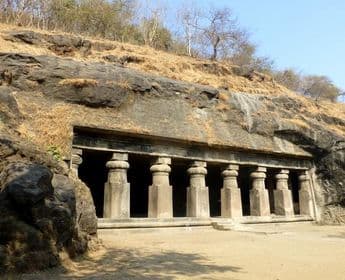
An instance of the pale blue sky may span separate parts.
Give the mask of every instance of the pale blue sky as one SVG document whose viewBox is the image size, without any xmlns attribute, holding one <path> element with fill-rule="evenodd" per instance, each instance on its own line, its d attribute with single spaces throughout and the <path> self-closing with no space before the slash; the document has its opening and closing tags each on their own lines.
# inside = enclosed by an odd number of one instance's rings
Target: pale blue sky
<svg viewBox="0 0 345 280">
<path fill-rule="evenodd" d="M 240 24 L 250 32 L 252 41 L 258 45 L 258 54 L 271 57 L 275 61 L 275 65 L 279 68 L 284 68 L 291 67 L 301 71 L 304 74 L 310 74 L 325 75 L 331 78 L 338 87 L 345 88 L 345 0 L 224 0 L 200 0 L 194 2 L 201 6 L 207 7 L 211 4 L 217 7 L 221 7 L 226 6 L 231 8 L 237 17 Z M 188 4 L 189 0 L 165 0 L 169 7 L 168 12 L 176 7 L 180 7 Z"/>
</svg>

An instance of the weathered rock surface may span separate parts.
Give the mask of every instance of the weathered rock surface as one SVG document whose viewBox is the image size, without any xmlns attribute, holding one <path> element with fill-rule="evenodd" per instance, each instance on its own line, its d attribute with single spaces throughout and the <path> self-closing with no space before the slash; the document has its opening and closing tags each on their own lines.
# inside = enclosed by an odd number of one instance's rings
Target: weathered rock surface
<svg viewBox="0 0 345 280">
<path fill-rule="evenodd" d="M 135 132 L 140 131 L 150 134 L 198 141 L 244 149 L 263 151 L 281 154 L 306 155 L 310 154 L 314 157 L 319 181 L 322 186 L 318 195 L 319 203 L 325 211 L 329 208 L 343 205 L 345 180 L 344 175 L 345 158 L 344 143 L 344 134 L 337 134 L 331 128 L 335 125 L 345 132 L 345 120 L 321 112 L 317 114 L 310 112 L 301 101 L 290 96 L 275 96 L 222 92 L 227 97 L 220 99 L 219 90 L 210 87 L 182 82 L 138 72 L 113 63 L 95 62 L 83 62 L 56 57 L 36 56 L 21 54 L 0 54 L 0 73 L 7 73 L 1 76 L 0 81 L 7 92 L 16 91 L 16 96 L 24 102 L 30 100 L 26 97 L 31 92 L 30 101 L 54 104 L 71 104 L 69 115 L 73 124 L 102 127 L 109 129 L 117 129 L 128 130 L 128 124 Z M 94 231 L 95 227 L 86 214 L 85 218 L 86 228 L 90 226 L 90 232 Z M 36 91 L 42 93 L 42 97 L 34 99 Z M 83 105 L 77 108 L 72 104 Z M 80 202 L 80 207 L 87 205 Z M 88 213 L 85 208 L 81 213 Z M 294 122 L 298 115 L 298 123 Z"/>
<path fill-rule="evenodd" d="M 20 31 L 16 32 L 11 32 L 7 35 L 5 39 L 16 42 L 23 42 L 27 44 L 35 45 L 39 45 L 46 44 L 48 48 L 57 54 L 62 55 L 73 56 L 76 51 L 78 51 L 83 55 L 87 55 L 90 53 L 92 45 L 90 41 L 77 36 L 67 35 L 60 35 L 58 34 L 54 35 L 37 33 L 32 31 Z"/>
<path fill-rule="evenodd" d="M 198 107 L 205 107 L 210 99 L 217 97 L 218 90 L 210 87 L 194 84 L 190 84 L 143 74 L 137 71 L 110 64 L 100 63 L 86 63 L 68 59 L 61 59 L 57 57 L 41 56 L 31 56 L 23 54 L 11 54 L 0 54 L 0 73 L 9 72 L 12 76 L 11 85 L 16 88 L 25 91 L 37 90 L 41 91 L 48 97 L 93 107 L 108 107 L 115 108 L 120 106 L 126 102 L 130 93 L 147 94 L 155 96 L 173 96 L 178 94 L 195 93 L 186 98 L 193 98 L 195 102 L 199 103 Z M 5 83 L 4 79 L 0 79 L 0 84 Z"/>
<path fill-rule="evenodd" d="M 95 210 L 91 201 L 87 213 L 88 218 L 87 222 L 80 225 L 76 214 L 84 210 L 85 206 L 81 209 L 77 201 L 91 195 L 86 186 L 69 178 L 64 169 L 46 155 L 38 152 L 9 139 L 1 139 L 0 152 L 1 163 L 0 170 L 0 272 L 15 271 L 32 271 L 58 265 L 60 261 L 59 253 L 65 251 L 72 257 L 83 253 L 87 250 L 89 241 L 96 233 L 93 227 L 96 221 Z"/>
</svg>

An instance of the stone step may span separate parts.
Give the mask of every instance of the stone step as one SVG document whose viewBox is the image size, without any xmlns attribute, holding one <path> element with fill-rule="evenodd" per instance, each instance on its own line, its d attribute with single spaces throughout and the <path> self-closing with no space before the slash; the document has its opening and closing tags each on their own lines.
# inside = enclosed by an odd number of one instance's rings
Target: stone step
<svg viewBox="0 0 345 280">
<path fill-rule="evenodd" d="M 230 230 L 235 231 L 253 232 L 258 233 L 272 234 L 277 233 L 281 233 L 274 229 L 268 229 L 270 228 L 263 225 L 276 224 L 301 223 L 310 223 L 314 220 L 309 216 L 304 216 L 298 215 L 300 216 L 287 217 L 275 216 L 273 215 L 269 217 L 245 217 L 238 219 L 230 221 L 223 221 L 219 220 L 217 221 L 213 221 L 212 224 L 213 228 L 217 230 L 230 231 Z M 257 227 L 262 224 L 261 228 Z"/>
<path fill-rule="evenodd" d="M 158 227 L 156 228 L 163 227 L 181 227 L 204 226 L 211 226 L 211 220 L 209 219 L 184 218 L 164 219 L 141 218 L 135 218 L 131 219 L 122 220 L 118 219 L 98 219 L 98 229 L 121 228 L 153 228 Z"/>
<path fill-rule="evenodd" d="M 98 229 L 123 228 L 137 228 L 182 227 L 207 226 L 212 226 L 217 229 L 222 230 L 234 230 L 240 226 L 252 224 L 278 223 L 299 222 L 309 222 L 314 220 L 308 216 L 297 216 L 289 217 L 275 216 L 274 215 L 267 217 L 243 217 L 235 219 L 223 218 L 198 218 L 186 217 L 165 219 L 149 218 L 141 218 L 119 219 L 98 219 Z"/>
</svg>

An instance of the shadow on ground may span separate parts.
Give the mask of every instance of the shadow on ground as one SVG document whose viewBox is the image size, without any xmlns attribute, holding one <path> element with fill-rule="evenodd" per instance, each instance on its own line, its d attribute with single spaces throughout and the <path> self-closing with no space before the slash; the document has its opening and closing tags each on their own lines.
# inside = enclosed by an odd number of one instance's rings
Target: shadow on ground
<svg viewBox="0 0 345 280">
<path fill-rule="evenodd" d="M 42 279 L 107 279 L 113 279 L 120 280 L 129 279 L 152 280 L 172 280 L 178 278 L 182 278 L 197 277 L 197 279 L 217 279 L 212 276 L 217 273 L 219 279 L 220 274 L 231 272 L 240 272 L 241 268 L 232 266 L 223 266 L 215 264 L 203 256 L 198 254 L 180 253 L 171 251 L 167 251 L 157 254 L 142 254 L 138 251 L 134 250 L 112 249 L 108 249 L 103 255 L 97 258 L 84 257 L 75 262 L 75 267 L 73 272 L 65 268 L 54 272 L 46 272 L 42 274 Z M 20 279 L 26 280 L 41 279 L 38 275 L 23 275 Z M 232 279 L 227 277 L 226 279 Z"/>
<path fill-rule="evenodd" d="M 332 238 L 336 238 L 345 239 L 345 232 L 341 232 L 343 233 L 339 233 L 335 235 L 336 234 L 332 235 L 328 235 L 327 237 Z"/>
</svg>

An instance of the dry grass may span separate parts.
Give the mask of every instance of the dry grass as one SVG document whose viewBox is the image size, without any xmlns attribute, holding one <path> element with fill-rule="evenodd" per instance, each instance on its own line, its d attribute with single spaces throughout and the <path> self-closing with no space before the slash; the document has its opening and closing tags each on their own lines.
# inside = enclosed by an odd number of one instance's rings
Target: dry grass
<svg viewBox="0 0 345 280">
<path fill-rule="evenodd" d="M 302 120 L 297 118 L 292 118 L 294 119 L 285 119 L 286 122 L 287 120 L 287 122 L 297 126 L 297 127 L 310 129 L 310 127 L 306 122 Z"/>
<path fill-rule="evenodd" d="M 91 54 L 86 57 L 78 52 L 74 53 L 74 59 L 85 61 L 104 61 L 103 57 L 107 55 L 113 55 L 119 57 L 129 56 L 141 58 L 134 62 L 130 62 L 125 65 L 127 67 L 154 74 L 174 79 L 179 80 L 213 86 L 217 88 L 226 88 L 230 90 L 241 92 L 269 94 L 287 93 L 287 89 L 273 81 L 252 81 L 244 77 L 238 76 L 233 73 L 236 66 L 218 62 L 211 62 L 207 60 L 193 58 L 160 51 L 146 46 L 140 46 L 100 39 L 90 38 L 86 38 L 96 44 L 107 46 L 108 50 L 98 51 L 93 48 Z M 10 25 L 0 24 L 0 52 L 19 52 L 28 53 L 36 55 L 57 55 L 48 49 L 47 45 L 36 46 L 23 43 L 18 43 L 4 40 L 7 32 L 17 30 L 32 30 L 39 33 L 48 34 L 67 34 L 62 32 L 50 32 L 34 29 L 22 28 Z"/>
<path fill-rule="evenodd" d="M 104 61 L 103 56 L 108 55 L 114 55 L 118 57 L 130 56 L 141 58 L 125 64 L 127 67 L 162 76 L 179 80 L 212 86 L 221 89 L 218 97 L 220 102 L 215 107 L 220 112 L 227 112 L 229 108 L 229 91 L 242 92 L 272 96 L 283 95 L 293 98 L 300 105 L 299 112 L 304 115 L 304 120 L 296 117 L 287 121 L 301 128 L 308 128 L 308 120 L 319 119 L 320 115 L 324 115 L 345 120 L 345 105 L 324 101 L 317 103 L 310 99 L 297 94 L 269 79 L 250 79 L 235 75 L 234 70 L 236 66 L 162 52 L 145 46 L 139 46 L 92 38 L 87 38 L 95 43 L 109 46 L 103 51 L 92 50 L 91 54 L 86 57 L 82 53 L 75 52 L 73 59 L 84 61 Z M 81 106 L 63 103 L 53 104 L 41 104 L 43 98 L 36 98 L 31 93 L 30 96 L 22 97 L 17 101 L 20 105 L 20 111 L 24 114 L 25 120 L 19 128 L 21 134 L 46 150 L 52 146 L 59 147 L 64 155 L 67 156 L 72 138 L 72 132 L 71 128 L 74 124 L 83 123 L 87 118 L 90 126 L 101 126 L 115 129 L 117 124 L 114 118 L 121 112 L 107 111 L 111 109 L 96 110 Z M 21 52 L 36 55 L 46 55 L 57 56 L 49 50 L 47 45 L 37 46 L 4 40 L 7 31 L 23 30 L 23 28 L 8 25 L 0 24 L 0 52 Z M 60 85 L 68 85 L 77 87 L 92 86 L 97 86 L 98 81 L 86 78 L 73 78 L 60 81 Z M 345 136 L 345 130 L 344 126 L 319 122 L 325 128 L 337 134 Z M 144 134 L 150 133 L 128 119 L 125 124 L 128 130 Z M 127 81 L 108 81 L 126 89 L 130 87 Z M 212 124 L 207 123 L 205 129 L 209 139 L 213 138 Z M 39 33 L 50 34 L 55 33 L 31 29 Z M 152 86 L 159 88 L 159 83 Z M 242 124 L 245 130 L 247 124 Z M 193 86 L 189 90 L 193 92 Z M 196 122 L 192 118 L 190 122 Z"/>
<path fill-rule="evenodd" d="M 69 86 L 73 86 L 79 88 L 90 86 L 97 86 L 99 82 L 93 79 L 89 79 L 75 78 L 73 79 L 64 79 L 59 82 L 59 85 Z"/>
</svg>

